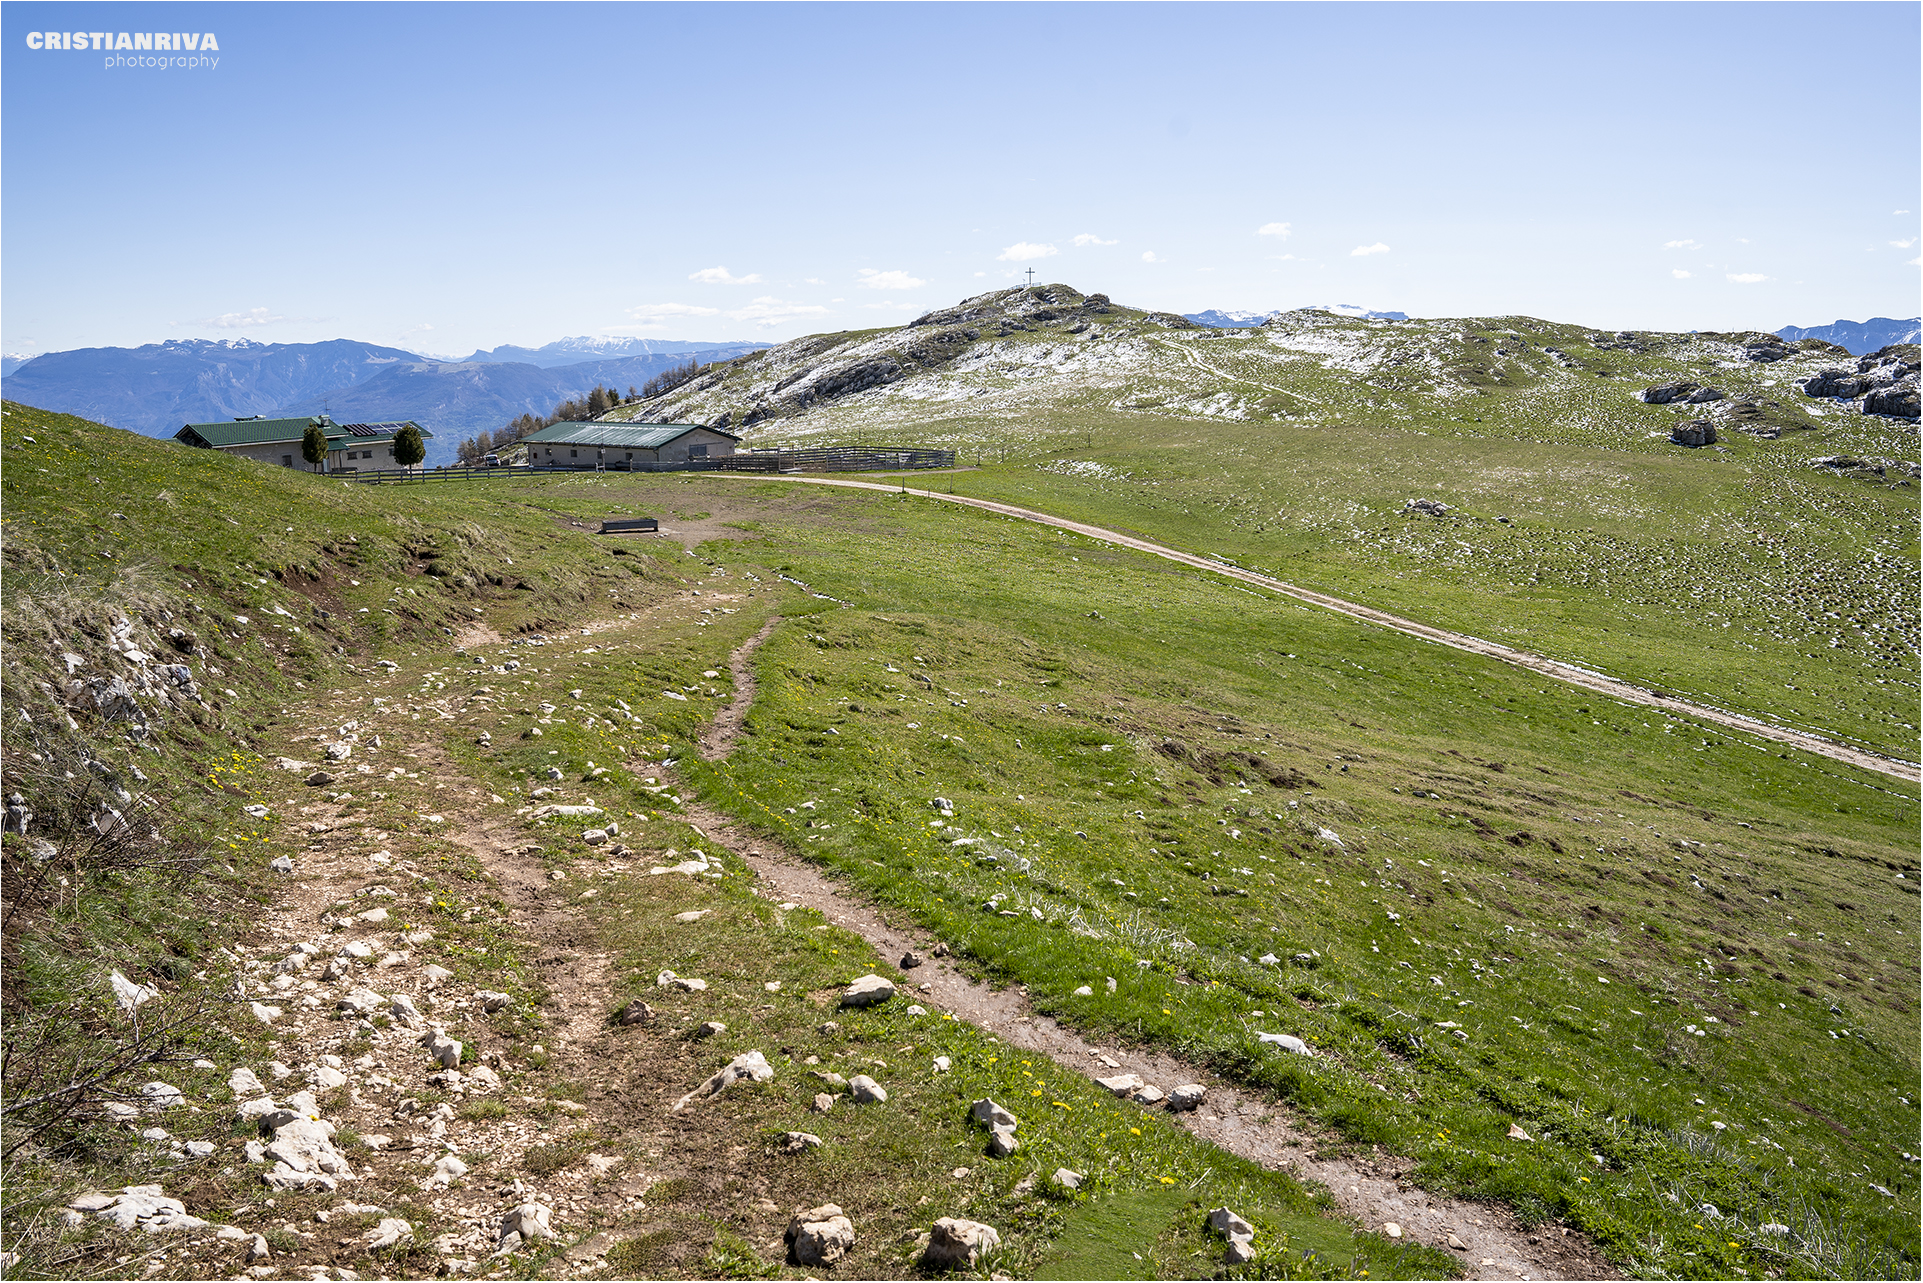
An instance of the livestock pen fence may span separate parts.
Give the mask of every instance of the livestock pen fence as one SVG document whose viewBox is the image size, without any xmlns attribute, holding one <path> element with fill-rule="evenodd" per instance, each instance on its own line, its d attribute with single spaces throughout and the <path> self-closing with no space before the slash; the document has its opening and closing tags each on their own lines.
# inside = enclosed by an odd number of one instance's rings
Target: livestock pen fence
<svg viewBox="0 0 1923 1283">
<path fill-rule="evenodd" d="M 784 473 L 815 472 L 856 472 L 953 468 L 958 458 L 954 450 L 909 448 L 821 447 L 808 449 L 763 449 L 743 451 L 729 456 L 646 465 L 629 465 L 626 461 L 598 466 L 561 464 L 441 467 L 406 471 L 391 470 L 332 474 L 344 481 L 363 484 L 416 484 L 510 478 L 518 476 L 578 473 L 720 471 Z"/>
</svg>

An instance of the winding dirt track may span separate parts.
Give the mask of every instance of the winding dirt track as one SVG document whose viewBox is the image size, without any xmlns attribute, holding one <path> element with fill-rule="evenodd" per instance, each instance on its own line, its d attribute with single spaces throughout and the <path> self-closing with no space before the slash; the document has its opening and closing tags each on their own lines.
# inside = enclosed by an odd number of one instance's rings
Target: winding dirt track
<svg viewBox="0 0 1923 1283">
<path fill-rule="evenodd" d="M 1209 1088 L 1203 1107 L 1172 1116 L 1176 1124 L 1230 1153 L 1326 1186 L 1339 1212 L 1373 1231 L 1392 1221 L 1411 1239 L 1455 1253 L 1467 1277 L 1479 1280 L 1595 1280 L 1621 1277 L 1587 1237 L 1556 1225 L 1524 1227 L 1507 1208 L 1431 1194 L 1404 1179 L 1413 1164 L 1393 1156 L 1350 1154 L 1253 1092 L 1239 1088 L 1167 1051 L 1090 1043 L 1069 1027 L 1032 1011 L 1024 987 L 996 989 L 966 976 L 942 956 L 922 931 L 895 919 L 803 856 L 755 841 L 721 813 L 696 801 L 685 805 L 685 815 L 698 836 L 728 848 L 757 874 L 756 895 L 817 907 L 831 921 L 862 936 L 885 957 L 901 957 L 911 950 L 931 955 L 903 977 L 918 990 L 919 1001 L 950 1012 L 1022 1049 L 1050 1057 L 1070 1071 L 1092 1079 L 1131 1071 L 1163 1087 L 1199 1081 Z M 757 692 L 752 657 L 783 620 L 776 615 L 730 655 L 737 694 L 701 735 L 701 753 L 708 760 L 723 760 L 733 751 Z"/>
<path fill-rule="evenodd" d="M 720 476 L 759 481 L 773 480 L 901 494 L 967 506 L 1092 537 L 1260 587 L 1321 608 L 1440 645 L 1506 662 L 1536 674 L 1622 701 L 1655 708 L 1673 716 L 1694 718 L 1912 783 L 1923 781 L 1923 772 L 1916 763 L 1890 758 L 1806 732 L 1767 723 L 1732 711 L 1676 699 L 1585 668 L 1463 634 L 1444 630 L 1263 575 L 1108 529 L 996 501 L 870 482 L 812 477 L 716 473 Z"/>
</svg>

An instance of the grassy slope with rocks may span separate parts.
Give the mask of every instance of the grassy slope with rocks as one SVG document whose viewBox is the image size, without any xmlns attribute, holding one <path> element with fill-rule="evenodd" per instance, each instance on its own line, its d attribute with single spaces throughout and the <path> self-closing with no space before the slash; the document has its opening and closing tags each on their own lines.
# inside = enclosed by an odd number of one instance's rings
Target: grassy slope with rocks
<svg viewBox="0 0 1923 1283">
<path fill-rule="evenodd" d="M 1617 706 L 1062 533 L 870 496 L 789 495 L 767 482 L 630 478 L 539 482 L 396 503 L 282 477 L 269 513 L 302 499 L 450 544 L 465 520 L 506 541 L 460 576 L 402 576 L 423 559 L 400 556 L 367 603 L 434 608 L 344 647 L 408 646 L 477 607 L 501 630 L 589 618 L 608 590 L 639 607 L 684 577 L 650 559 L 594 557 L 566 520 L 633 510 L 724 515 L 712 555 L 772 586 L 783 573 L 827 597 L 790 598 L 760 660 L 763 687 L 742 745 L 726 764 L 675 767 L 707 802 L 827 865 L 1079 1028 L 1172 1048 L 1274 1095 L 1348 1144 L 1412 1155 L 1423 1182 L 1588 1230 L 1623 1267 L 1644 1274 L 1913 1274 L 1916 1230 L 1892 1209 L 1914 1195 L 1914 949 L 1916 790 L 1710 729 Z M 1483 572 L 1474 553 L 1510 536 L 1530 495 L 1542 508 L 1532 541 L 1627 583 L 1638 554 L 1672 555 L 1649 530 L 1709 511 L 1756 520 L 1807 475 L 1836 501 L 1771 527 L 1785 554 L 1814 558 L 1807 591 L 1823 604 L 1874 578 L 1847 541 L 1912 538 L 1899 494 L 1794 468 L 1800 438 L 1733 439 L 1729 456 L 1659 446 L 1622 391 L 1571 393 L 1596 438 L 1565 442 L 1467 424 L 1361 425 L 1352 354 L 1261 357 L 1237 375 L 1341 402 L 1314 434 L 1305 415 L 1268 422 L 1115 405 L 1162 375 L 1187 393 L 1233 346 L 1112 309 L 1134 330 L 1113 337 L 1111 390 L 1062 378 L 1083 336 L 1015 329 L 995 342 L 1017 369 L 941 370 L 947 400 L 910 403 L 919 376 L 817 403 L 778 423 L 785 432 L 948 433 L 1018 459 L 960 481 L 974 491 L 1137 529 L 1434 621 L 1591 662 L 1627 677 L 1660 661 L 1665 688 L 1746 708 L 1738 681 L 1785 673 L 1800 700 L 1817 672 L 1837 685 L 1794 710 L 1836 734 L 1831 701 L 1895 717 L 1871 674 L 1914 686 L 1915 675 L 1853 654 L 1761 651 L 1752 627 L 1771 601 L 1768 576 L 1732 624 L 1762 656 L 1733 671 L 1681 611 L 1566 583 L 1562 616 L 1518 615 L 1519 584 Z M 540 679 L 551 704 L 580 687 L 638 708 L 649 726 L 589 754 L 692 739 L 695 710 L 634 697 L 722 663 L 751 620 L 716 613 L 683 664 L 567 666 Z M 32 513 L 63 568 L 124 547 L 88 504 L 46 494 Z M 1380 480 L 1407 447 L 1448 486 L 1497 488 L 1489 513 L 1428 487 L 1471 517 L 1393 518 L 1414 479 Z M 1540 472 L 1586 449 L 1586 486 L 1546 495 L 1506 470 L 1526 451 Z M 1459 567 L 1384 549 L 1441 530 L 1470 549 Z M 1252 1038 L 1278 1028 L 1314 1040 L 1319 1056 L 1291 1059 Z M 1874 581 L 1887 596 L 1915 574 L 1907 542 Z M 525 590 L 485 578 L 508 558 L 540 567 Z M 1241 506 L 1246 492 L 1302 503 L 1300 521 Z M 960 804 L 943 841 L 928 825 L 936 793 Z M 567 593 L 513 605 L 547 588 L 550 567 L 582 576 Z M 1309 317 L 1319 342 L 1378 331 Z M 1691 582 L 1731 588 L 1739 577 L 1723 569 Z M 1850 420 L 1822 432 L 1887 431 Z"/>
<path fill-rule="evenodd" d="M 230 1275 L 258 1233 L 262 1275 L 317 1266 L 411 1275 L 482 1268 L 502 1212 L 525 1198 L 553 1206 L 560 1238 L 486 1267 L 497 1275 L 777 1274 L 787 1210 L 835 1198 L 857 1219 L 854 1270 L 872 1275 L 912 1273 L 916 1237 L 940 1213 L 990 1219 L 1007 1241 L 995 1264 L 1026 1272 L 1082 1212 L 1132 1191 L 1181 1190 L 1138 1247 L 1153 1274 L 1192 1277 L 1219 1249 L 1200 1226 L 1203 1203 L 1230 1201 L 1262 1226 L 1260 1265 L 1283 1275 L 1451 1273 L 1445 1254 L 1352 1231 L 1321 1216 L 1316 1192 L 1222 1152 L 963 1023 L 910 1012 L 905 999 L 819 1027 L 841 985 L 884 960 L 812 911 L 772 909 L 741 878 L 646 877 L 642 866 L 691 843 L 659 759 L 695 737 L 710 706 L 654 693 L 698 689 L 765 611 L 812 601 L 780 585 L 747 610 L 717 604 L 714 566 L 668 549 L 596 548 L 581 519 L 677 499 L 572 479 L 477 493 L 370 492 L 193 452 L 9 404 L 0 440 L 8 464 L 7 706 L 7 787 L 33 793 L 28 834 L 5 837 L 9 1106 L 25 1050 L 50 1074 L 159 1026 L 153 1060 L 104 1077 L 70 1115 L 7 1117 L 10 1275 L 30 1276 Z M 234 1115 L 244 1066 L 278 1096 L 306 1086 L 357 1177 L 334 1193 L 263 1190 Z M 67 1227 L 61 1209 L 78 1192 L 153 1182 L 240 1238 L 119 1231 L 95 1217 Z M 412 1000 L 465 1044 L 463 1081 L 437 1076 L 399 1010 L 342 1018 L 335 1000 L 367 985 Z M 84 833 L 100 782 L 132 784 L 122 811 L 167 819 L 166 837 L 115 864 Z M 778 1065 L 775 1082 L 675 1116 L 662 1106 L 750 1045 Z M 805 1063 L 868 1069 L 890 1086 L 890 1104 L 811 1116 Z M 1008 1101 L 1024 1117 L 1024 1161 L 986 1162 L 966 1104 L 983 1092 Z M 541 819 L 533 789 L 622 818 L 625 853 L 581 844 L 584 820 Z M 531 640 L 576 622 L 595 627 L 600 645 L 490 647 L 485 668 L 450 638 Z M 1038 1163 L 1086 1172 L 1084 1192 L 1017 1188 Z M 110 967 L 156 991 L 131 1014 L 113 1012 Z M 821 1151 L 771 1159 L 773 1137 L 792 1128 L 822 1135 Z M 710 981 L 704 995 L 664 992 L 652 978 L 669 964 Z M 148 1113 L 136 1087 L 158 1079 L 185 1091 L 183 1103 Z M 653 1023 L 621 1030 L 609 1018 L 638 993 L 655 1003 Z M 323 785 L 300 785 L 330 743 L 354 748 Z M 469 1168 L 442 1189 L 426 1178 L 448 1145 Z M 63 1017 L 74 1036 L 29 1048 L 20 1035 Z M 688 1037 L 696 1020 L 720 1015 L 730 1030 L 702 1043 Z M 162 654 L 185 665 L 194 683 L 166 685 Z M 398 1242 L 369 1246 L 389 1217 L 408 1223 Z M 40 865 L 60 871 L 59 893 L 24 879 Z M 474 1000 L 482 986 L 509 996 L 492 1014 Z M 294 862 L 290 880 L 267 872 L 280 854 Z M 709 912 L 693 925 L 669 920 L 697 905 Z"/>
<path fill-rule="evenodd" d="M 1745 358 L 1757 335 L 1609 334 L 1522 317 L 1389 323 L 1298 312 L 1247 331 L 1185 328 L 1053 286 L 997 293 L 903 329 L 802 339 L 715 371 L 664 400 L 623 412 L 650 418 L 751 418 L 750 443 L 902 440 L 954 446 L 986 466 L 957 483 L 964 491 L 1136 532 L 1425 621 L 1529 648 L 1656 687 L 1914 761 L 1917 755 L 1916 425 L 1801 396 L 1792 380 L 1843 361 L 1839 348 L 1806 341 L 1771 363 Z M 1646 405 L 1639 390 L 1681 378 L 1711 385 L 1727 395 L 1705 406 Z M 1720 423 L 1718 447 L 1687 451 L 1665 440 L 1676 420 L 1698 415 Z M 1882 461 L 1883 474 L 1811 466 L 1837 456 Z M 1454 509 L 1441 519 L 1405 512 L 1410 498 L 1436 498 Z M 865 385 L 850 373 L 894 368 L 887 381 Z M 796 395 L 825 384 L 841 390 L 833 397 Z"/>
</svg>

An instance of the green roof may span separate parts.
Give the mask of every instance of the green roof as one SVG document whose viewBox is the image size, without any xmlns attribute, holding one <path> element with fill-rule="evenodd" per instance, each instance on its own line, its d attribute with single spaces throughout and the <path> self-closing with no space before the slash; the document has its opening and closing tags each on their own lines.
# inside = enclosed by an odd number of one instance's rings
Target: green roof
<svg viewBox="0 0 1923 1283">
<path fill-rule="evenodd" d="M 314 425 L 322 427 L 331 449 L 387 442 L 413 421 L 337 424 L 326 415 L 297 418 L 275 418 L 255 417 L 184 425 L 173 438 L 200 448 L 231 448 L 239 446 L 277 444 L 301 441 L 308 427 Z M 418 424 L 413 424 L 425 439 L 434 435 Z"/>
<path fill-rule="evenodd" d="M 731 440 L 740 440 L 734 434 L 697 424 L 634 424 L 623 422 L 559 422 L 527 436 L 522 441 L 544 444 L 563 444 L 628 450 L 641 449 L 657 449 L 690 432 L 704 429 Z"/>
</svg>

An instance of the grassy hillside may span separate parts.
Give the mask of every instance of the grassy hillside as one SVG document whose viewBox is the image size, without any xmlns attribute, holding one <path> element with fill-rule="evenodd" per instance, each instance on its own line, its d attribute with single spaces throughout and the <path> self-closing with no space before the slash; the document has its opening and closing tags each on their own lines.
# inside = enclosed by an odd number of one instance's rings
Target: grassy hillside
<svg viewBox="0 0 1923 1283">
<path fill-rule="evenodd" d="M 1443 626 L 1486 635 L 1644 683 L 1915 761 L 1918 752 L 1916 426 L 1801 396 L 1792 380 L 1852 360 L 1826 343 L 1801 343 L 1771 363 L 1746 359 L 1756 335 L 1610 334 L 1520 316 L 1388 323 L 1301 312 L 1255 330 L 1181 329 L 1119 307 L 1090 316 L 1062 286 L 1060 303 L 998 303 L 1025 328 L 1000 333 L 985 319 L 801 340 L 719 370 L 658 408 L 677 417 L 749 419 L 750 442 L 894 439 L 952 446 L 985 465 L 961 489 L 1131 530 Z M 1640 389 L 1680 379 L 1715 387 L 1724 399 L 1697 405 L 1646 405 Z M 805 400 L 794 392 L 892 362 L 899 375 L 859 391 Z M 1702 416 L 1720 424 L 1717 447 L 1685 450 L 1666 441 L 1677 420 Z M 1405 512 L 1410 498 L 1438 499 L 1454 510 L 1441 520 Z M 1816 466 L 1838 456 L 1882 469 Z"/>
<path fill-rule="evenodd" d="M 234 836 L 240 798 L 189 784 L 228 743 L 276 751 L 320 684 L 378 681 L 386 657 L 421 691 L 399 712 L 460 686 L 465 668 L 512 697 L 473 703 L 406 732 L 441 735 L 475 784 L 505 796 L 556 763 L 571 781 L 615 767 L 593 787 L 642 817 L 676 812 L 641 772 L 665 758 L 704 804 L 906 916 L 985 975 L 1024 986 L 1034 1008 L 1119 1043 L 1159 1045 L 1203 1062 L 1328 1130 L 1330 1148 L 1408 1155 L 1415 1180 L 1594 1237 L 1625 1273 L 1696 1276 L 1912 1277 L 1917 1270 L 1917 789 L 1686 720 L 1619 705 L 1103 544 L 973 511 L 749 479 L 610 476 L 507 481 L 455 490 L 359 489 L 130 439 L 12 405 L 0 434 L 6 468 L 8 704 L 32 712 L 31 731 L 9 718 L 8 789 L 31 748 L 51 758 L 66 649 L 108 666 L 114 609 L 140 618 L 157 651 L 173 618 L 188 624 L 207 708 L 150 701 L 158 753 L 69 701 L 82 737 L 104 758 L 173 779 L 206 834 Z M 1171 470 L 1152 488 L 1091 468 L 981 473 L 961 482 L 1092 517 L 1196 509 L 1225 467 L 1190 448 L 1154 455 Z M 1276 533 L 1295 558 L 1257 563 L 1300 580 L 1302 568 L 1350 566 L 1354 583 L 1421 591 L 1439 620 L 1519 641 L 1513 612 L 1467 624 L 1475 578 L 1434 573 L 1368 579 L 1329 523 Z M 9 938 L 40 976 L 112 959 L 191 988 L 151 943 L 162 916 L 141 919 L 110 946 L 58 904 Z M 759 695 L 739 749 L 708 765 L 691 750 L 708 713 L 664 690 L 713 693 L 728 652 L 773 613 L 784 618 L 758 656 Z M 700 517 L 718 536 L 691 557 L 613 554 L 582 531 L 624 511 Z M 1625 505 L 1647 476 L 1681 476 L 1663 511 L 1688 511 L 1738 466 L 1627 444 L 1594 457 L 1614 460 Z M 1118 1225 L 1136 1224 L 1120 1203 L 1163 1185 L 1152 1163 L 1127 1160 L 1127 1170 L 1075 1206 L 1037 1219 L 1024 1269 L 1107 1206 Z M 559 644 L 558 629 L 632 615 L 694 587 L 741 596 L 675 623 Z M 1570 584 L 1575 623 L 1653 629 L 1665 614 Z M 499 642 L 453 651 L 446 629 L 483 620 L 502 636 L 537 627 L 554 636 L 536 652 Z M 1279 1178 L 1215 1168 L 1281 1217 L 1310 1205 Z M 1309 451 L 1266 483 L 1338 505 L 1298 473 L 1340 475 L 1331 456 Z M 582 850 L 568 836 L 589 820 L 553 822 L 540 838 L 567 869 Z M 668 959 L 651 937 L 629 938 L 631 977 L 650 977 Z M 749 950 L 760 920 L 743 908 L 736 930 L 702 947 Z M 1444 526 L 1472 538 L 1510 538 L 1492 513 Z M 1620 519 L 1612 538 L 1650 548 L 1646 520 Z M 1450 467 L 1497 443 L 1452 437 Z M 1235 529 L 1228 509 L 1185 528 L 1199 535 Z M 651 820 L 634 840 L 651 851 L 675 839 Z M 541 702 L 592 714 L 543 725 Z M 1259 1035 L 1306 1039 L 1313 1055 L 1290 1054 Z M 1385 519 L 1383 540 L 1438 527 Z M 1149 1216 L 1144 1245 L 1181 1235 Z M 1377 1266 L 1401 1272 L 1437 1268 L 1426 1257 Z M 1178 1251 L 1165 1273 L 1204 1269 Z"/>
</svg>

